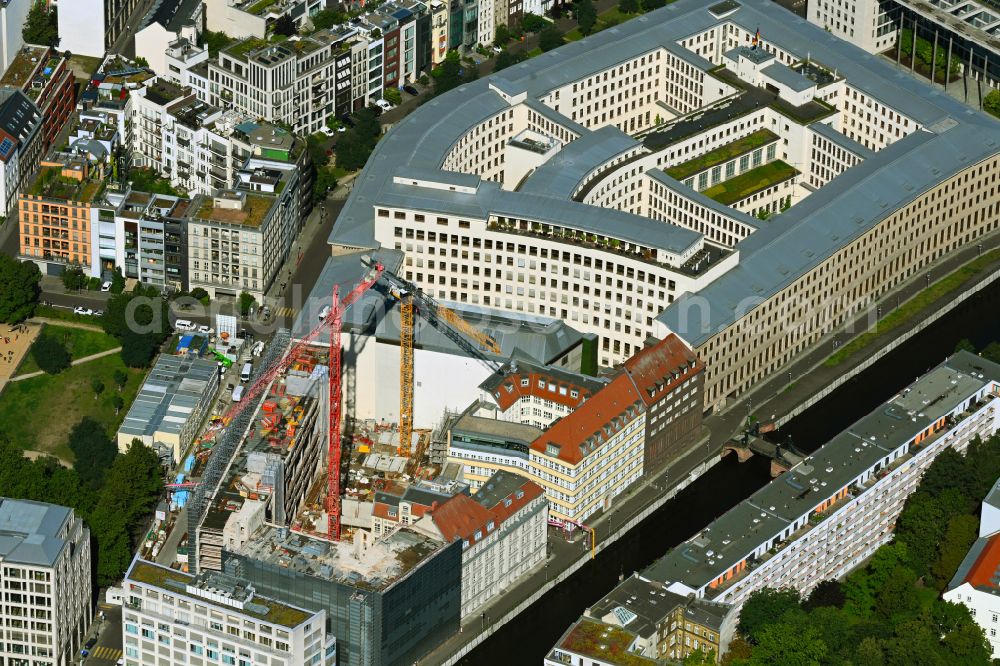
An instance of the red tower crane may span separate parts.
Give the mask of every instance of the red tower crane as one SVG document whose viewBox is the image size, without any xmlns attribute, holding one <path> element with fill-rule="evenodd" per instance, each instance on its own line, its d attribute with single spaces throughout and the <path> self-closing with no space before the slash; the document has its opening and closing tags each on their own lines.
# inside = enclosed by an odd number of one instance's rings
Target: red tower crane
<svg viewBox="0 0 1000 666">
<path fill-rule="evenodd" d="M 223 423 L 228 425 L 244 409 L 255 403 L 257 397 L 300 356 L 302 351 L 314 343 L 325 327 L 329 327 L 330 360 L 329 375 L 329 423 L 327 496 L 325 506 L 328 518 L 328 538 L 339 541 L 340 531 L 340 473 L 341 451 L 340 431 L 341 419 L 341 364 L 340 343 L 343 312 L 373 286 L 380 278 L 384 269 L 382 264 L 365 257 L 364 264 L 370 268 L 362 281 L 340 302 L 337 285 L 333 287 L 332 303 L 327 312 L 320 311 L 320 324 L 289 348 L 277 363 L 257 378 L 245 392 L 243 400 L 232 405 L 223 416 Z M 192 487 L 197 484 L 183 484 Z"/>
<path fill-rule="evenodd" d="M 342 417 L 341 408 L 341 336 L 343 312 L 373 286 L 380 279 L 385 267 L 379 262 L 370 263 L 371 260 L 364 262 L 371 267 L 366 277 L 340 302 L 337 284 L 333 287 L 331 312 L 328 317 L 329 329 L 330 366 L 329 373 L 329 429 L 327 494 L 325 506 L 327 514 L 327 534 L 330 539 L 339 541 L 341 521 L 340 486 L 341 454 L 342 449 L 340 431 Z"/>
</svg>

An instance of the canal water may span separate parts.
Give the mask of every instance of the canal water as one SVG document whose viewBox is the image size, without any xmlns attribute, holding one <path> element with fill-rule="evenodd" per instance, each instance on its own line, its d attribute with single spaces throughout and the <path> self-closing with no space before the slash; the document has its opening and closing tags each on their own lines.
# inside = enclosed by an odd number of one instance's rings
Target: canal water
<svg viewBox="0 0 1000 666">
<path fill-rule="evenodd" d="M 768 482 L 769 461 L 758 456 L 741 465 L 730 455 L 653 514 L 515 618 L 459 662 L 464 666 L 509 666 L 513 664 L 538 665 L 570 624 L 618 583 L 620 574 L 628 575 L 647 566 Z M 995 283 L 930 326 L 784 426 L 775 436 L 783 442 L 790 436 L 795 447 L 809 453 L 852 424 L 949 355 L 959 340 L 969 338 L 978 349 L 1000 338 L 1000 284 Z"/>
</svg>

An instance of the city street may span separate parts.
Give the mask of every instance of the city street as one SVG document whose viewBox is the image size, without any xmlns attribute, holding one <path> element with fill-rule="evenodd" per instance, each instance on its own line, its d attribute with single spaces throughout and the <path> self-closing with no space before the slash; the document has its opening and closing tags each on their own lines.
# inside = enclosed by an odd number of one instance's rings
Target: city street
<svg viewBox="0 0 1000 666">
<path fill-rule="evenodd" d="M 96 612 L 90 635 L 97 632 L 98 638 L 97 642 L 89 651 L 89 655 L 80 662 L 85 666 L 107 666 L 116 664 L 122 656 L 122 607 L 113 604 L 99 603 Z M 100 618 L 100 613 L 104 613 L 104 619 Z"/>
</svg>

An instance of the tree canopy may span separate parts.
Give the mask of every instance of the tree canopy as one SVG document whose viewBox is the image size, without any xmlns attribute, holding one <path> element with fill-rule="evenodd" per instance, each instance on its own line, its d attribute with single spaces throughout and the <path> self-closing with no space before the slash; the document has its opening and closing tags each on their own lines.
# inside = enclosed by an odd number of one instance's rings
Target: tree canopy
<svg viewBox="0 0 1000 666">
<path fill-rule="evenodd" d="M 73 452 L 76 461 L 74 467 L 78 474 L 82 483 L 97 490 L 103 482 L 105 472 L 111 465 L 117 454 L 117 449 L 110 439 L 102 424 L 86 416 L 72 428 L 69 437 L 69 447 Z"/>
<path fill-rule="evenodd" d="M 19 261 L 7 255 L 0 254 L 0 323 L 15 323 L 23 321 L 32 315 L 40 293 L 39 285 L 41 278 L 40 270 L 34 263 L 27 261 Z"/>
<path fill-rule="evenodd" d="M 550 24 L 542 30 L 539 37 L 539 46 L 543 52 L 552 50 L 564 44 L 564 39 L 558 27 L 554 24 Z"/>
<path fill-rule="evenodd" d="M 576 17 L 581 34 L 588 35 L 593 31 L 597 21 L 597 11 L 593 4 L 592 0 L 576 0 Z"/>
<path fill-rule="evenodd" d="M 752 594 L 742 608 L 738 626 L 740 635 L 722 661 L 732 666 L 753 666 L 767 664 L 881 666 L 885 664 L 907 664 L 983 666 L 991 663 L 991 649 L 983 632 L 966 607 L 943 601 L 938 594 L 949 582 L 978 534 L 977 508 L 1000 474 L 1000 436 L 985 441 L 973 440 L 964 456 L 950 448 L 940 453 L 926 471 L 917 490 L 909 497 L 897 521 L 893 541 L 879 548 L 864 566 L 850 573 L 841 583 L 827 580 L 817 585 L 807 599 L 800 602 L 795 591 L 765 589 Z"/>
<path fill-rule="evenodd" d="M 251 309 L 256 302 L 255 298 L 250 294 L 245 291 L 240 294 L 238 301 L 238 307 L 241 316 L 245 317 L 249 315 Z"/>
<path fill-rule="evenodd" d="M 48 10 L 44 0 L 38 0 L 31 5 L 21 32 L 25 43 L 50 46 L 57 46 L 59 41 L 57 17 L 55 8 Z"/>
<path fill-rule="evenodd" d="M 70 367 L 71 363 L 71 356 L 64 344 L 54 336 L 43 332 L 32 345 L 30 350 L 32 357 L 40 369 L 47 374 L 56 374 Z"/>
</svg>

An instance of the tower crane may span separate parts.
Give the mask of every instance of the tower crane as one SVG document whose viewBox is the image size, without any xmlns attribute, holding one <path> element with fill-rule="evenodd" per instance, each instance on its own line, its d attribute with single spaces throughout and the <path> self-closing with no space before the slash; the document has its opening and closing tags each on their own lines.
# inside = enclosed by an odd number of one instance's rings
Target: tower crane
<svg viewBox="0 0 1000 666">
<path fill-rule="evenodd" d="M 431 325 L 451 340 L 467 354 L 482 363 L 495 373 L 501 373 L 505 364 L 486 353 L 501 354 L 501 348 L 495 339 L 469 324 L 456 313 L 417 288 L 414 284 L 383 268 L 380 272 L 382 281 L 390 288 L 390 293 L 400 301 L 400 345 L 401 353 L 400 376 L 400 446 L 408 450 L 412 438 L 413 424 L 413 355 L 414 317 L 417 312 Z"/>
<path fill-rule="evenodd" d="M 340 481 L 341 451 L 340 426 L 342 418 L 341 409 L 341 362 L 340 343 L 343 314 L 347 307 L 355 302 L 378 281 L 384 269 L 382 264 L 365 256 L 362 261 L 369 270 L 362 279 L 343 299 L 339 300 L 339 287 L 334 284 L 331 304 L 320 311 L 319 324 L 288 349 L 278 361 L 255 380 L 244 393 L 244 399 L 231 405 L 222 417 L 223 423 L 229 424 L 245 409 L 255 402 L 264 390 L 297 359 L 306 348 L 314 344 L 326 327 L 329 332 L 330 357 L 329 380 L 329 422 L 327 495 L 325 505 L 327 516 L 328 538 L 339 541 L 340 531 Z M 168 484 L 171 489 L 192 488 L 198 484 L 189 482 L 185 484 Z"/>
</svg>

